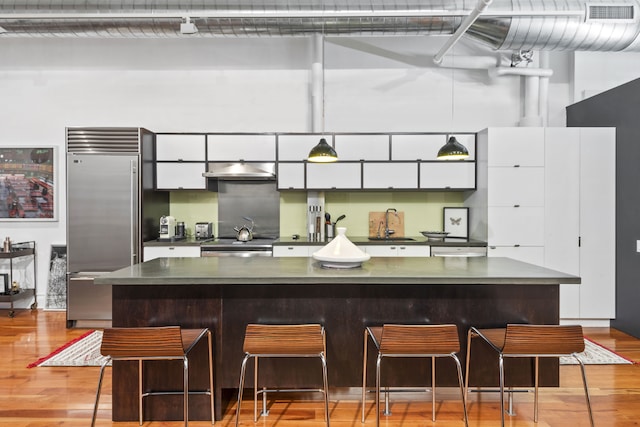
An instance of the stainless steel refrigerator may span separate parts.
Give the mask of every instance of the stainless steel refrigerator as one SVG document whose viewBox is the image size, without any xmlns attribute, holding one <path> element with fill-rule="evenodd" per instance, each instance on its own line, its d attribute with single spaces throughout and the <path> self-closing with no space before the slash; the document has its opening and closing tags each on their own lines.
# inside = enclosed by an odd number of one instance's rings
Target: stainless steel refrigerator
<svg viewBox="0 0 640 427">
<path fill-rule="evenodd" d="M 141 128 L 66 128 L 67 162 L 67 326 L 72 327 L 79 321 L 111 321 L 111 286 L 95 285 L 93 279 L 99 275 L 141 262 L 142 241 L 158 238 L 159 229 L 158 218 L 168 213 L 169 206 L 168 193 L 153 192 L 153 133 Z"/>
</svg>

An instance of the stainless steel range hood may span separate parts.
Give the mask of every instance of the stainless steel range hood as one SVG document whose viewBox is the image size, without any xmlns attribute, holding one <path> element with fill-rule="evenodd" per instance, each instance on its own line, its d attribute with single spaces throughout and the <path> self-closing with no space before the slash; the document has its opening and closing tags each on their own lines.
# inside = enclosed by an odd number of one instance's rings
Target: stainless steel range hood
<svg viewBox="0 0 640 427">
<path fill-rule="evenodd" d="M 225 180 L 229 181 L 240 180 L 275 180 L 275 163 L 250 163 L 239 162 L 235 163 L 213 163 L 209 165 L 209 170 L 202 175 L 208 179 Z"/>
</svg>

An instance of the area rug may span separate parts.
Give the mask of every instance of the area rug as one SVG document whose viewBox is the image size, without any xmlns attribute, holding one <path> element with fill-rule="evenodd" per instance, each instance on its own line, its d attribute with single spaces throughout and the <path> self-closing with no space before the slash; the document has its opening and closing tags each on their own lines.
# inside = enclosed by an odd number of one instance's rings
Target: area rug
<svg viewBox="0 0 640 427">
<path fill-rule="evenodd" d="M 102 337 L 102 331 L 96 330 L 91 330 L 62 346 L 46 356 L 39 359 L 27 366 L 30 368 L 36 367 L 69 366 L 101 366 L 104 362 L 106 358 L 100 354 L 100 349 Z"/>
<path fill-rule="evenodd" d="M 626 358 L 587 338 L 585 338 L 585 351 L 577 355 L 585 365 L 599 365 L 622 364 L 634 364 L 635 362 Z M 560 365 L 569 365 L 578 364 L 574 357 L 560 357 Z"/>
</svg>

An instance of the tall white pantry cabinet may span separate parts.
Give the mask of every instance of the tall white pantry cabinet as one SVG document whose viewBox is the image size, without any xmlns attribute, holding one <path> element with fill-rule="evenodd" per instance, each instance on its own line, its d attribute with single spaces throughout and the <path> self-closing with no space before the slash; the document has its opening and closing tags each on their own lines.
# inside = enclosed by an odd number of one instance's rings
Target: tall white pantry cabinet
<svg viewBox="0 0 640 427">
<path fill-rule="evenodd" d="M 468 194 L 465 203 L 470 209 L 470 237 L 487 240 L 489 256 L 505 256 L 582 277 L 582 284 L 561 284 L 560 289 L 560 319 L 601 320 L 615 318 L 615 128 L 488 128 L 478 134 L 477 159 L 478 164 L 477 191 Z"/>
</svg>

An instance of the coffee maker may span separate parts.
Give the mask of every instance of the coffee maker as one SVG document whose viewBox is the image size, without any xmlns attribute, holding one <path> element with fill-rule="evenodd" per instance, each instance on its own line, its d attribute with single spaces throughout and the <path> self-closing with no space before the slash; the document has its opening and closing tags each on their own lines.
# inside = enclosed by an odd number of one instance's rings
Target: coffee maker
<svg viewBox="0 0 640 427">
<path fill-rule="evenodd" d="M 175 236 L 176 226 L 176 221 L 174 217 L 170 216 L 162 216 L 160 219 L 160 239 L 170 239 Z"/>
</svg>

